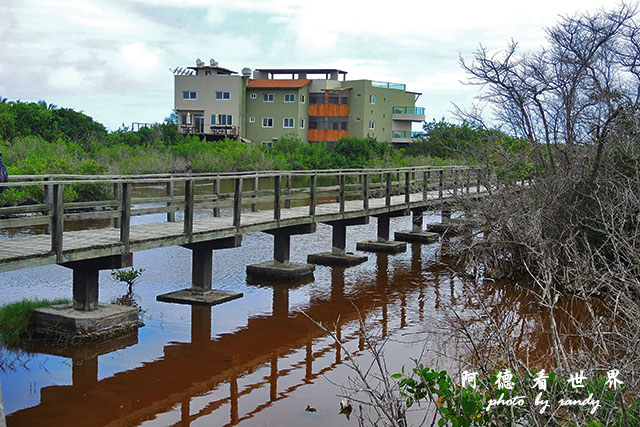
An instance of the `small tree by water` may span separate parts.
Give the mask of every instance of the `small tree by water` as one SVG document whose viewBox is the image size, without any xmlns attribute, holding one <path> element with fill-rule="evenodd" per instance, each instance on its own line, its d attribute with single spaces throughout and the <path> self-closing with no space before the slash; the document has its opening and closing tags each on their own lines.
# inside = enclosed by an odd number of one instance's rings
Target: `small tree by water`
<svg viewBox="0 0 640 427">
<path fill-rule="evenodd" d="M 138 280 L 141 276 L 144 269 L 135 269 L 133 266 L 129 269 L 123 270 L 112 270 L 111 275 L 113 279 L 127 284 L 128 288 L 128 295 L 133 295 L 133 287 Z"/>
</svg>

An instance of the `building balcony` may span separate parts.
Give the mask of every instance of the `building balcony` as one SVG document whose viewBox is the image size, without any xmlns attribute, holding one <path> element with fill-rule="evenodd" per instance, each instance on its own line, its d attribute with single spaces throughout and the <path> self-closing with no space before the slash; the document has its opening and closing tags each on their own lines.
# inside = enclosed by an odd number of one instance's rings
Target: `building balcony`
<svg viewBox="0 0 640 427">
<path fill-rule="evenodd" d="M 203 124 L 201 125 L 180 125 L 178 128 L 178 132 L 182 134 L 210 135 L 214 136 L 231 137 L 237 137 L 239 134 L 239 126 L 206 126 Z"/>
<path fill-rule="evenodd" d="M 350 106 L 341 104 L 310 104 L 308 108 L 308 116 L 320 116 L 343 117 L 349 117 L 350 111 Z"/>
<path fill-rule="evenodd" d="M 309 129 L 307 139 L 311 142 L 321 141 L 326 142 L 334 142 L 344 136 L 348 136 L 348 130 L 324 129 Z"/>
<path fill-rule="evenodd" d="M 409 131 L 392 131 L 392 143 L 410 143 L 413 139 L 421 137 L 424 133 L 423 132 Z"/>
<path fill-rule="evenodd" d="M 413 121 L 421 122 L 425 120 L 425 109 L 421 107 L 404 107 L 394 106 L 392 112 L 392 120 Z"/>
</svg>

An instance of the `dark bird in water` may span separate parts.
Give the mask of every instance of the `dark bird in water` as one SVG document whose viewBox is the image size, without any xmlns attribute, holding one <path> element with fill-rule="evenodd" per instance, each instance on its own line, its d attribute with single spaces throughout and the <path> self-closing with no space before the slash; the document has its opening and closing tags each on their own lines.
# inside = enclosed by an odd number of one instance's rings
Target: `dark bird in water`
<svg viewBox="0 0 640 427">
<path fill-rule="evenodd" d="M 306 412 L 311 412 L 316 413 L 317 411 L 317 409 L 313 407 L 312 407 L 309 405 L 307 405 L 305 409 Z"/>
</svg>

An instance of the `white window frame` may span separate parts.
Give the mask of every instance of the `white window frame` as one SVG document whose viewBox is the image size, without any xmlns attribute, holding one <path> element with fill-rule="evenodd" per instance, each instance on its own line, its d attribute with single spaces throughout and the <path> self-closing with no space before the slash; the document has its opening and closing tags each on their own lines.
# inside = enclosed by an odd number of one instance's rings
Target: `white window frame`
<svg viewBox="0 0 640 427">
<path fill-rule="evenodd" d="M 218 114 L 218 125 L 221 126 L 232 126 L 233 120 L 232 115 L 230 114 Z M 221 118 L 225 118 L 222 121 Z M 224 122 L 224 123 L 221 122 L 225 121 Z"/>
<path fill-rule="evenodd" d="M 263 102 L 274 102 L 274 94 L 272 93 L 263 93 Z"/>
<path fill-rule="evenodd" d="M 305 120 L 306 119 L 302 118 L 300 120 L 300 129 L 304 129 L 305 127 Z"/>
<path fill-rule="evenodd" d="M 249 123 L 255 123 L 255 117 L 251 116 L 250 118 L 249 116 Z"/>
<path fill-rule="evenodd" d="M 369 123 L 369 129 L 371 130 L 375 130 L 375 120 L 370 120 Z"/>
<path fill-rule="evenodd" d="M 375 104 L 375 95 L 370 95 L 370 104 Z"/>
<path fill-rule="evenodd" d="M 284 102 L 287 103 L 294 103 L 295 101 L 295 93 L 285 93 L 284 96 Z M 291 100 L 287 100 L 288 96 L 290 99 Z"/>
<path fill-rule="evenodd" d="M 306 95 L 302 94 L 300 96 L 300 103 L 304 104 L 305 102 L 305 96 Z"/>
<path fill-rule="evenodd" d="M 273 128 L 273 117 L 263 117 L 262 120 L 262 127 L 265 128 Z M 267 125 L 265 125 L 265 120 L 267 121 Z M 268 121 L 272 122 L 271 123 L 269 126 Z"/>
<path fill-rule="evenodd" d="M 182 91 L 182 99 L 184 100 L 197 99 L 197 91 Z M 186 98 L 185 96 L 186 94 Z"/>
<path fill-rule="evenodd" d="M 230 98 L 230 92 L 228 91 L 216 91 L 216 100 L 229 100 Z M 220 95 L 220 97 L 217 96 Z"/>
<path fill-rule="evenodd" d="M 250 99 L 257 99 L 257 93 L 253 92 L 251 93 L 250 94 Z"/>
<path fill-rule="evenodd" d="M 283 118 L 283 128 L 287 128 L 290 129 L 295 127 L 295 118 L 285 118 L 287 117 Z M 291 125 L 289 127 L 287 124 L 288 121 Z"/>
<path fill-rule="evenodd" d="M 215 126 L 217 121 L 217 114 L 211 114 L 210 117 L 210 124 L 211 126 Z"/>
</svg>

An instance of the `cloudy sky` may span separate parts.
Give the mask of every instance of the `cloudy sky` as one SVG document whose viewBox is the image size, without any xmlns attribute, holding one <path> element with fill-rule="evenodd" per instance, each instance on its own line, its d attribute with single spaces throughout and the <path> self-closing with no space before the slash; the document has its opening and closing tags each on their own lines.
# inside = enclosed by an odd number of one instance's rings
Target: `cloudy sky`
<svg viewBox="0 0 640 427">
<path fill-rule="evenodd" d="M 459 55 L 469 59 L 480 43 L 492 50 L 502 49 L 512 38 L 525 50 L 534 50 L 545 44 L 544 28 L 555 23 L 559 15 L 614 7 L 618 2 L 602 0 L 540 0 L 532 2 L 493 0 L 423 1 L 276 0 L 0 0 L 0 96 L 10 100 L 35 101 L 43 99 L 50 103 L 83 111 L 113 130 L 123 123 L 162 121 L 173 109 L 173 67 L 194 65 L 196 57 L 208 62 L 213 57 L 224 67 L 239 71 L 243 68 L 338 68 L 348 72 L 347 79 L 367 79 L 406 83 L 408 90 L 422 93 L 417 105 L 425 107 L 427 119 L 451 118 L 452 102 L 462 106 L 469 105 L 478 88 L 462 85 L 465 77 L 458 64 Z"/>
</svg>

